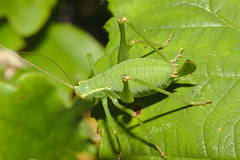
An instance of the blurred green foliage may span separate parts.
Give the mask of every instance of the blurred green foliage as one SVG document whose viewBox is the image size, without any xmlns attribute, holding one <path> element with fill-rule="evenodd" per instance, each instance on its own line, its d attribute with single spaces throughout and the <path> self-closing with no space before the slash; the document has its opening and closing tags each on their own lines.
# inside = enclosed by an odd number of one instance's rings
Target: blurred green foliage
<svg viewBox="0 0 240 160">
<path fill-rule="evenodd" d="M 193 74 L 179 79 L 167 89 L 180 96 L 197 101 L 212 99 L 213 103 L 206 106 L 189 107 L 184 103 L 161 94 L 157 94 L 147 97 L 136 99 L 134 103 L 126 106 L 133 108 L 137 106 L 141 108 L 141 118 L 169 159 L 239 159 L 240 153 L 239 148 L 240 118 L 238 85 L 239 85 L 239 46 L 240 41 L 239 28 L 239 2 L 235 0 L 223 1 L 208 0 L 203 1 L 191 0 L 187 1 L 179 0 L 168 1 L 154 0 L 109 0 L 109 8 L 114 17 L 109 20 L 105 26 L 109 34 L 109 42 L 104 53 L 102 45 L 89 35 L 75 26 L 79 26 L 92 33 L 99 41 L 102 36 L 96 32 L 90 24 L 98 21 L 107 19 L 106 8 L 102 10 L 90 6 L 96 1 L 65 1 L 43 0 L 39 1 L 25 0 L 0 0 L 0 43 L 14 50 L 19 50 L 43 54 L 55 60 L 67 73 L 74 83 L 89 78 L 90 68 L 86 59 L 86 52 L 92 52 L 99 72 L 103 71 L 116 64 L 119 42 L 119 31 L 117 23 L 117 17 L 124 16 L 130 20 L 148 37 L 155 43 L 164 43 L 170 34 L 174 33 L 173 41 L 161 52 L 171 59 L 174 58 L 180 48 L 184 47 L 183 57 L 179 61 L 180 66 L 186 59 L 190 59 L 197 64 L 197 70 Z M 94 104 L 87 105 L 73 97 L 73 91 L 50 77 L 40 73 L 34 73 L 38 70 L 21 66 L 24 69 L 17 70 L 13 77 L 1 77 L 0 88 L 0 132 L 0 159 L 49 159 L 80 159 L 82 153 L 86 151 L 96 155 L 96 148 L 87 135 L 89 128 L 84 121 L 82 115 L 86 109 L 91 108 Z M 123 159 L 160 159 L 159 154 L 146 137 L 138 123 L 129 116 L 120 111 L 110 103 L 109 107 L 116 122 L 120 140 L 123 150 Z M 107 122 L 101 104 L 94 107 L 92 115 L 98 120 L 102 138 L 99 145 L 99 159 L 115 159 L 118 155 L 118 150 L 115 139 Z M 55 65 L 40 57 L 24 55 L 25 58 L 67 82 L 67 79 Z M 151 51 L 151 48 L 144 45 L 135 45 L 130 52 L 131 58 L 139 57 Z M 127 41 L 139 39 L 136 33 L 126 26 Z M 6 70 L 10 65 L 5 66 L 0 72 L 6 76 Z M 160 58 L 157 54 L 152 54 L 150 58 Z M 35 71 L 27 74 L 25 70 Z M 107 42 L 103 39 L 102 44 Z M 99 32 L 104 32 L 101 28 Z M 93 14 L 89 9 L 92 8 Z M 73 25 L 65 22 L 71 22 Z"/>
<path fill-rule="evenodd" d="M 40 72 L 37 69 L 22 63 L 10 53 L 3 52 L 0 56 L 0 64 L 2 76 L 0 83 L 0 93 L 1 97 L 0 106 L 0 128 L 1 134 L 0 139 L 0 159 L 68 159 L 81 159 L 81 154 L 87 152 L 95 156 L 96 154 L 96 145 L 88 139 L 93 135 L 92 131 L 83 118 L 85 111 L 93 106 L 93 104 L 85 105 L 73 96 L 73 90 L 50 77 Z M 104 47 L 101 45 L 106 43 L 104 38 L 100 39 L 102 33 L 96 35 L 95 30 L 101 31 L 105 33 L 103 26 L 104 22 L 109 16 L 106 11 L 106 4 L 101 5 L 98 1 L 84 1 L 28 0 L 2 0 L 0 3 L 0 43 L 6 47 L 16 51 L 22 51 L 42 54 L 56 61 L 64 70 L 68 75 L 74 84 L 89 77 L 90 69 L 86 56 L 88 52 L 92 53 L 95 60 L 104 55 Z M 68 80 L 58 67 L 48 60 L 36 55 L 23 55 L 22 56 L 34 64 L 38 66 L 69 83 Z M 101 40 L 101 44 L 87 32 L 78 27 L 86 28 L 97 38 Z M 95 23 L 91 20 L 98 19 Z M 27 71 L 32 73 L 25 73 Z"/>
</svg>

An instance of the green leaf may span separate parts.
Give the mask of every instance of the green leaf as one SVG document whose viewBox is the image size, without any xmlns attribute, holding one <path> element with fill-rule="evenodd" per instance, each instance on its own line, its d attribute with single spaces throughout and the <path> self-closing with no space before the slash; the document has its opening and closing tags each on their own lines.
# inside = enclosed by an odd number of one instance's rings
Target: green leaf
<svg viewBox="0 0 240 160">
<path fill-rule="evenodd" d="M 88 137 L 78 133 L 79 124 L 78 126 L 79 119 L 82 119 L 81 115 L 87 106 L 80 103 L 70 109 L 67 110 L 64 106 L 56 91 L 55 87 L 42 75 L 26 73 L 20 77 L 16 85 L 17 86 L 2 82 L 0 84 L 0 95 L 1 99 L 0 104 L 0 130 L 1 134 L 0 139 L 0 157 L 5 160 L 20 159 L 44 159 L 48 160 L 53 159 L 66 160 L 77 159 L 80 152 L 87 151 L 94 153 L 94 145 L 88 142 Z M 88 129 L 87 128 L 80 128 L 82 129 Z"/>
<path fill-rule="evenodd" d="M 0 3 L 0 18 L 5 17 L 7 18 L 13 31 L 21 35 L 26 36 L 30 36 L 40 30 L 45 23 L 49 17 L 52 8 L 53 8 L 57 1 L 55 0 L 10 0 L 12 1 L 5 0 L 1 0 Z"/>
<path fill-rule="evenodd" d="M 2 21 L 1 25 L 0 26 L 0 30 L 1 44 L 9 48 L 14 50 L 18 50 L 22 48 L 25 44 L 25 42 L 22 38 L 18 36 L 13 32 L 12 31 L 9 26 L 6 22 L 7 21 Z"/>
<path fill-rule="evenodd" d="M 109 0 L 109 8 L 114 16 L 111 20 L 107 22 L 106 28 L 109 32 L 110 41 L 107 46 L 106 52 L 112 65 L 116 64 L 119 45 L 119 31 L 116 19 L 120 16 L 125 16 L 143 32 L 150 39 L 156 43 L 164 43 L 170 34 L 174 34 L 172 40 L 166 48 L 160 51 L 171 60 L 175 57 L 181 47 L 185 47 L 181 58 L 178 62 L 180 67 L 188 58 L 197 64 L 197 70 L 189 76 L 182 77 L 172 84 L 167 90 L 185 98 L 196 101 L 201 101 L 210 99 L 214 102 L 205 106 L 200 106 L 190 107 L 186 104 L 173 98 L 164 95 L 160 93 L 148 97 L 135 99 L 135 102 L 127 107 L 133 108 L 137 106 L 141 108 L 141 113 L 139 116 L 158 143 L 161 149 L 165 152 L 168 159 L 240 159 L 240 141 L 239 137 L 240 131 L 240 117 L 239 84 L 240 70 L 239 64 L 240 58 L 239 54 L 240 34 L 240 20 L 239 10 L 240 2 L 235 0 L 221 1 L 188 1 L 174 0 L 170 1 L 142 0 Z M 119 137 L 123 150 L 123 155 L 122 159 L 160 159 L 160 155 L 154 147 L 136 120 L 118 110 L 113 106 L 109 106 L 112 111 L 112 115 L 116 120 Z M 100 106 L 96 106 L 93 115 L 98 119 L 100 132 L 103 138 L 100 142 L 99 147 L 99 159 L 113 159 L 117 157 L 119 152 L 115 139 L 110 128 L 108 128 L 109 123 L 105 121 L 105 116 L 98 113 L 103 112 Z M 130 51 L 130 57 L 135 58 L 145 54 L 152 50 L 144 45 L 134 45 Z M 140 39 L 135 32 L 126 26 L 126 31 L 127 41 Z M 162 58 L 154 54 L 150 57 Z"/>
</svg>

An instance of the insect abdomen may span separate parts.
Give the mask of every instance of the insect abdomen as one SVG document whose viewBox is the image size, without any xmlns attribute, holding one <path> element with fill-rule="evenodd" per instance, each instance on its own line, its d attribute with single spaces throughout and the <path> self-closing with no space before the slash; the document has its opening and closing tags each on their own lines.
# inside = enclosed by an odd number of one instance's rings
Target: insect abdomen
<svg viewBox="0 0 240 160">
<path fill-rule="evenodd" d="M 174 69 L 171 63 L 166 62 L 159 59 L 139 58 L 135 58 L 137 59 L 130 59 L 119 64 L 110 69 L 106 75 L 106 78 L 108 78 L 109 86 L 113 88 L 111 89 L 117 92 L 121 92 L 123 89 L 122 75 L 127 75 L 133 78 L 139 79 L 160 88 L 164 89 L 170 85 L 172 83 L 173 79 L 171 77 L 172 72 L 173 74 Z M 142 97 L 156 93 L 157 92 L 152 89 L 132 81 L 129 81 L 129 87 L 134 97 Z"/>
</svg>

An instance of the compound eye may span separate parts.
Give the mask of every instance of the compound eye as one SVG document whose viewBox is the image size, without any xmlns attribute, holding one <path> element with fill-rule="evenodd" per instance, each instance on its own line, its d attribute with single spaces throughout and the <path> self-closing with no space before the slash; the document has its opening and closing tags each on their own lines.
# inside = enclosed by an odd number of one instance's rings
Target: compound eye
<svg viewBox="0 0 240 160">
<path fill-rule="evenodd" d="M 82 94 L 84 95 L 81 95 L 81 97 L 83 100 L 86 99 L 86 95 Z"/>
<path fill-rule="evenodd" d="M 79 85 L 84 81 L 79 81 L 78 83 Z"/>
</svg>

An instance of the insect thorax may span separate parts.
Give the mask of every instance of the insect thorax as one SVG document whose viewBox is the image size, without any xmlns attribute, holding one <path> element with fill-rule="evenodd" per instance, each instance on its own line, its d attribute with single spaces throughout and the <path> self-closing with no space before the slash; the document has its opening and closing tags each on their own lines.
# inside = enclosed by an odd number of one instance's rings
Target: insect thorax
<svg viewBox="0 0 240 160">
<path fill-rule="evenodd" d="M 79 97 L 82 97 L 82 95 L 86 96 L 90 96 L 89 95 L 97 99 L 105 97 L 108 91 L 112 89 L 111 88 L 108 84 L 108 82 L 106 78 L 106 73 L 104 72 L 105 73 L 101 73 L 90 79 L 83 81 L 79 86 L 75 86 L 76 92 Z"/>
</svg>

